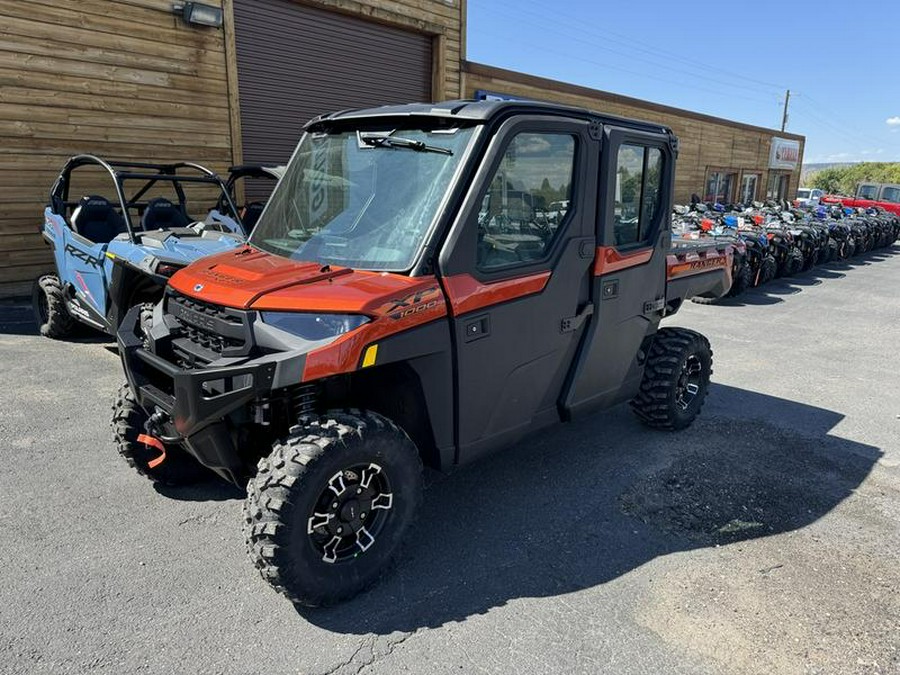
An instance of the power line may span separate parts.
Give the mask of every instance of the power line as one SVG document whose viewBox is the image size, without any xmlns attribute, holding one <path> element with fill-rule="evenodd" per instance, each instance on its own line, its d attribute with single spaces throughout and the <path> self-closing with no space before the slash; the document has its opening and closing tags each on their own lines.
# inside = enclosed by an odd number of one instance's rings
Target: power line
<svg viewBox="0 0 900 675">
<path fill-rule="evenodd" d="M 783 91 L 784 86 L 759 80 L 718 67 L 702 63 L 665 50 L 635 45 L 633 39 L 616 33 L 590 30 L 581 25 L 573 25 L 522 7 L 521 4 L 512 5 L 499 0 L 493 0 L 497 4 L 506 5 L 512 13 L 502 13 L 491 8 L 485 7 L 489 13 L 494 13 L 507 21 L 511 18 L 544 31 L 551 31 L 566 38 L 587 44 L 593 48 L 611 52 L 619 56 L 640 61 L 694 78 L 701 78 L 711 82 L 743 90 L 756 89 L 767 94 L 774 93 L 770 90 Z M 724 80 L 674 67 L 672 61 L 682 62 L 697 70 L 715 71 L 740 80 L 739 83 Z M 650 58 L 638 57 L 602 44 L 605 42 L 611 42 L 623 45 L 627 50 L 648 54 Z M 589 36 L 597 41 L 588 41 L 572 36 L 573 30 Z M 525 20 L 522 13 L 529 14 L 539 20 L 539 24 Z M 546 27 L 548 23 L 558 25 L 566 30 L 561 31 Z M 765 88 L 748 85 L 748 81 Z"/>
<path fill-rule="evenodd" d="M 570 60 L 580 61 L 587 64 L 599 66 L 609 70 L 616 70 L 640 78 L 649 79 L 672 84 L 672 79 L 648 74 L 595 60 L 544 47 L 544 52 L 558 55 Z M 722 91 L 700 86 L 688 81 L 676 83 L 682 86 L 722 97 Z M 760 99 L 740 94 L 726 94 L 728 99 L 739 98 L 760 104 Z M 479 28 L 475 28 L 471 32 L 493 37 L 493 34 Z"/>
<path fill-rule="evenodd" d="M 813 108 L 814 101 L 807 96 L 795 93 L 795 113 L 796 111 L 796 104 L 800 102 L 800 114 L 825 126 L 848 139 L 858 143 L 873 144 L 876 146 L 882 145 L 884 141 L 854 131 L 853 125 L 843 124 L 835 118 L 834 121 L 829 120 L 826 113 L 822 112 L 827 108 L 818 104 Z"/>
</svg>

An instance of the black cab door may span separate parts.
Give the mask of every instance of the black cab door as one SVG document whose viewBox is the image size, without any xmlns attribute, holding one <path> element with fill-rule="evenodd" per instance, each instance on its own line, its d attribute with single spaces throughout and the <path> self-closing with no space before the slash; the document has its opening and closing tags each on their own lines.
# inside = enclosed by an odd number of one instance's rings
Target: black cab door
<svg viewBox="0 0 900 675">
<path fill-rule="evenodd" d="M 600 143 L 598 127 L 582 120 L 538 115 L 520 115 L 503 123 L 493 136 L 439 257 L 439 274 L 450 307 L 451 333 L 455 342 L 455 377 L 457 462 L 466 462 L 495 448 L 514 442 L 531 430 L 559 420 L 558 401 L 588 318 L 594 309 L 590 297 L 595 246 L 596 190 Z"/>
<path fill-rule="evenodd" d="M 675 164 L 675 139 L 671 135 L 609 126 L 604 130 L 604 152 L 600 170 L 597 230 L 599 244 L 591 278 L 591 295 L 594 306 L 594 317 L 589 326 L 562 403 L 566 416 L 610 406 L 633 397 L 640 386 L 647 349 L 661 319 L 665 304 L 667 257 L 671 241 L 670 216 Z"/>
</svg>

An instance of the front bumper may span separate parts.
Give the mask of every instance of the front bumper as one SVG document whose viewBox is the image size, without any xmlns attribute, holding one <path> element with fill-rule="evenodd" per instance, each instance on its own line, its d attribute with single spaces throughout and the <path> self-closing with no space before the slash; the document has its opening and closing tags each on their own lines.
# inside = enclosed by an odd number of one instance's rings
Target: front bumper
<svg viewBox="0 0 900 675">
<path fill-rule="evenodd" d="M 151 415 L 151 432 L 166 443 L 179 443 L 202 464 L 230 480 L 238 483 L 246 472 L 226 420 L 228 415 L 271 392 L 279 364 L 278 360 L 245 363 L 226 367 L 183 369 L 146 349 L 136 329 L 140 319 L 140 307 L 134 307 L 128 312 L 119 329 L 117 336 L 119 351 L 129 385 L 139 405 Z"/>
</svg>

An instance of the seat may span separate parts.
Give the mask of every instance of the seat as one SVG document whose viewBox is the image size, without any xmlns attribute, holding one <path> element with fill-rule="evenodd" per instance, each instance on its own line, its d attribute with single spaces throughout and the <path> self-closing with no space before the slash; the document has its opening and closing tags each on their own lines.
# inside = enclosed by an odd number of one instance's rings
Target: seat
<svg viewBox="0 0 900 675">
<path fill-rule="evenodd" d="M 124 219 L 107 199 L 101 196 L 92 195 L 83 197 L 73 212 L 70 221 L 73 231 L 95 243 L 105 244 L 109 242 L 119 234 L 125 232 L 125 226 Z"/>
<path fill-rule="evenodd" d="M 187 227 L 190 223 L 189 219 L 183 211 L 169 200 L 161 197 L 152 200 L 148 203 L 142 216 L 141 222 L 141 226 L 144 231 L 149 231 L 159 229 L 167 229 L 181 227 Z"/>
<path fill-rule="evenodd" d="M 245 230 L 248 235 L 251 233 L 264 209 L 265 204 L 263 202 L 255 201 L 245 205 L 241 212 L 241 219 Z"/>
</svg>

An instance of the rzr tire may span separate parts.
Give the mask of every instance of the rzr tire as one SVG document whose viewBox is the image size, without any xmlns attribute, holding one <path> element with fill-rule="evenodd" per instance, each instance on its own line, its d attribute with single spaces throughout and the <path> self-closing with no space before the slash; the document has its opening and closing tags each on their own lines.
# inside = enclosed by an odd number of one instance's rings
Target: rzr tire
<svg viewBox="0 0 900 675">
<path fill-rule="evenodd" d="M 42 335 L 54 339 L 60 339 L 71 335 L 76 323 L 67 310 L 65 301 L 64 292 L 59 280 L 55 275 L 45 275 L 36 280 L 33 286 L 32 299 L 32 305 L 36 322 Z"/>
<path fill-rule="evenodd" d="M 376 413 L 356 411 L 331 412 L 319 420 L 292 427 L 285 441 L 274 444 L 272 453 L 259 462 L 257 475 L 249 481 L 244 510 L 244 534 L 250 558 L 268 584 L 294 603 L 307 606 L 325 606 L 352 597 L 379 580 L 392 563 L 404 536 L 414 519 L 422 498 L 422 463 L 416 448 L 408 436 L 390 420 Z M 388 493 L 392 495 L 388 509 L 371 506 L 377 500 L 366 490 L 357 505 L 355 525 L 346 520 L 355 512 L 350 507 L 372 464 L 379 469 L 369 475 L 369 485 L 384 480 L 391 492 L 378 494 L 384 504 Z M 367 522 L 375 531 L 371 544 L 361 551 L 360 541 L 368 542 L 358 527 L 365 528 Z M 343 534 L 334 533 L 341 526 Z"/>
<path fill-rule="evenodd" d="M 639 392 L 631 402 L 634 413 L 648 426 L 661 429 L 678 430 L 688 427 L 699 414 L 707 394 L 712 370 L 712 352 L 708 340 L 701 334 L 683 328 L 662 328 L 655 336 L 648 356 Z M 688 385 L 693 385 L 697 388 L 693 391 Z"/>
<path fill-rule="evenodd" d="M 185 485 L 197 483 L 209 478 L 213 475 L 185 451 L 177 446 L 166 445 L 166 456 L 163 462 L 153 467 L 149 465 L 161 455 L 159 451 L 138 442 L 137 437 L 145 432 L 144 425 L 148 418 L 147 413 L 138 405 L 127 382 L 120 387 L 113 409 L 112 426 L 119 454 L 125 459 L 126 463 L 140 474 L 157 483 L 168 485 Z"/>
<path fill-rule="evenodd" d="M 153 322 L 153 314 L 154 304 L 149 302 L 141 303 L 138 327 L 138 335 L 143 341 L 145 348 L 149 347 L 149 335 Z"/>
</svg>

